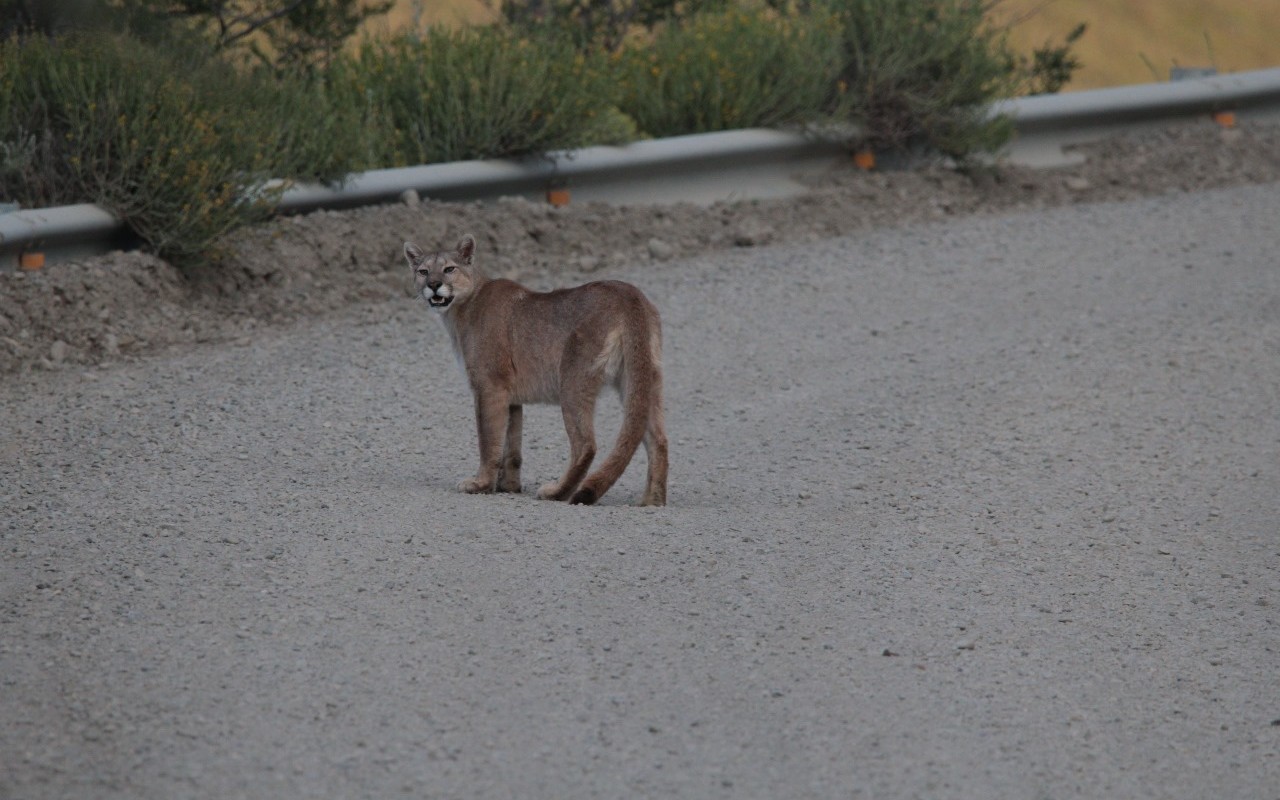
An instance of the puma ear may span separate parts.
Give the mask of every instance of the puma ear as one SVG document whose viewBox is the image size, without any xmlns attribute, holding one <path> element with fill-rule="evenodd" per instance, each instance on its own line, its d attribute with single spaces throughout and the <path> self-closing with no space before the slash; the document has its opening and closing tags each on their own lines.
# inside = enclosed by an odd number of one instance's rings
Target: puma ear
<svg viewBox="0 0 1280 800">
<path fill-rule="evenodd" d="M 405 242 L 404 247 L 404 254 L 410 266 L 415 267 L 419 265 L 425 258 L 425 253 L 415 244 L 411 242 Z"/>
<path fill-rule="evenodd" d="M 465 234 L 457 246 L 457 252 L 460 257 L 461 263 L 468 265 L 472 263 L 473 256 L 476 243 L 474 237 L 470 234 Z"/>
</svg>

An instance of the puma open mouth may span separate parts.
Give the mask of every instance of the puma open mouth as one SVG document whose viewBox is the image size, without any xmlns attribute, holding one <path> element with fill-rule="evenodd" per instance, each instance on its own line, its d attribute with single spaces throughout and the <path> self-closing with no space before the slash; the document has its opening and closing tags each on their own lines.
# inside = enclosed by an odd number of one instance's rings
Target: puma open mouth
<svg viewBox="0 0 1280 800">
<path fill-rule="evenodd" d="M 454 298 L 450 295 L 445 297 L 433 296 L 427 300 L 429 306 L 433 308 L 442 309 L 448 307 Z"/>
</svg>

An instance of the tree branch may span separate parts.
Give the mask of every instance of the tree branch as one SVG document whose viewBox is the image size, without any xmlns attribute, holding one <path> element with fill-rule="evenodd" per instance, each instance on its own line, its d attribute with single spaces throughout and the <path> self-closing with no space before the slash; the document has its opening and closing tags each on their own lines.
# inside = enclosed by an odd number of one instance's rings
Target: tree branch
<svg viewBox="0 0 1280 800">
<path fill-rule="evenodd" d="M 221 41 L 222 46 L 228 46 L 237 42 L 278 19 L 286 16 L 309 0 L 291 0 L 280 8 L 255 19 L 252 11 L 247 12 L 233 19 L 226 24 Z M 228 34 L 226 31 L 237 25 L 242 25 L 243 29 L 235 33 Z"/>
</svg>

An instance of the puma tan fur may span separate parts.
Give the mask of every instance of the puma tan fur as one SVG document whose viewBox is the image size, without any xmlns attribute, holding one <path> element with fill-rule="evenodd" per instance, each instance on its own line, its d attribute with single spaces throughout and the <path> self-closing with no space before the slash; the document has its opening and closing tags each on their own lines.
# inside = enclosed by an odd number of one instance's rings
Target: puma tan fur
<svg viewBox="0 0 1280 800">
<path fill-rule="evenodd" d="M 559 403 L 570 444 L 570 460 L 561 478 L 538 489 L 538 497 L 588 505 L 599 500 L 620 477 L 643 441 L 649 463 L 643 505 L 665 505 L 668 463 L 668 449 L 662 400 L 661 325 L 658 311 L 637 287 L 619 281 L 603 281 L 547 292 L 532 291 L 508 279 L 488 279 L 473 262 L 475 239 L 467 234 L 453 251 L 427 253 L 411 242 L 403 247 L 414 276 L 416 294 L 439 313 L 474 394 L 480 458 L 476 475 L 458 485 L 465 492 L 520 492 L 522 405 L 530 403 Z M 623 402 L 623 420 L 614 448 L 596 470 L 588 474 L 595 456 L 594 413 L 597 398 L 606 385 L 616 388 Z"/>
</svg>

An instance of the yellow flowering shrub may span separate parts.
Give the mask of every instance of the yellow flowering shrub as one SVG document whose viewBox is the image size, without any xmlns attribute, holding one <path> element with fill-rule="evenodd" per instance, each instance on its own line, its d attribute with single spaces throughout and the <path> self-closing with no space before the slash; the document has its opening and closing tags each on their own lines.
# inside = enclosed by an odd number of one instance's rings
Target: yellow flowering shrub
<svg viewBox="0 0 1280 800">
<path fill-rule="evenodd" d="M 0 154 L 0 194 L 29 207 L 94 202 L 117 214 L 151 250 L 184 264 L 206 254 L 219 235 L 266 214 L 275 198 L 265 187 L 272 178 L 337 178 L 351 168 L 342 150 L 352 128 L 341 123 L 341 114 L 328 107 L 319 89 L 300 80 L 287 86 L 268 76 L 237 72 L 222 64 L 160 52 L 130 39 L 100 33 L 48 39 L 34 37 L 0 42 Z"/>
<path fill-rule="evenodd" d="M 353 98 L 362 89 L 369 107 L 368 124 L 377 129 L 377 160 L 387 164 L 417 164 L 532 154 L 599 143 L 605 130 L 597 118 L 608 105 L 609 89 L 603 58 L 578 51 L 564 38 L 496 26 L 451 30 L 435 28 L 418 37 L 402 36 L 392 40 L 367 42 L 354 54 L 337 61 L 329 71 L 332 90 Z"/>
<path fill-rule="evenodd" d="M 630 45 L 619 60 L 620 109 L 634 119 L 641 130 L 654 137 L 739 128 L 784 125 L 807 121 L 817 116 L 841 68 L 838 31 L 826 14 L 818 10 L 794 19 L 765 11 L 738 11 L 700 14 L 656 30 L 652 41 Z"/>
</svg>

